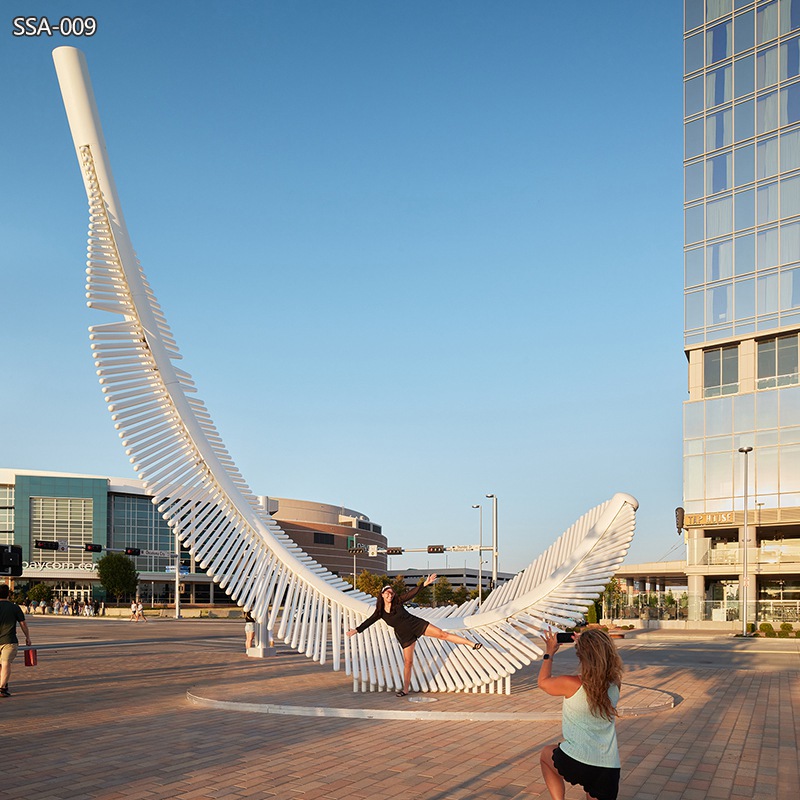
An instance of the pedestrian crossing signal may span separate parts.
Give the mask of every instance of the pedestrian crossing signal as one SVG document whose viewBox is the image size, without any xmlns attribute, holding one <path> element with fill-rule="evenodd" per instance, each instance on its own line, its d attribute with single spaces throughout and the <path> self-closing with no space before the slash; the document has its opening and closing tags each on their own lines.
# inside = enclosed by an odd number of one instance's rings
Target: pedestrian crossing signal
<svg viewBox="0 0 800 800">
<path fill-rule="evenodd" d="M 22 576 L 22 548 L 18 545 L 2 545 L 0 548 L 0 575 L 5 575 L 15 577 Z"/>
</svg>

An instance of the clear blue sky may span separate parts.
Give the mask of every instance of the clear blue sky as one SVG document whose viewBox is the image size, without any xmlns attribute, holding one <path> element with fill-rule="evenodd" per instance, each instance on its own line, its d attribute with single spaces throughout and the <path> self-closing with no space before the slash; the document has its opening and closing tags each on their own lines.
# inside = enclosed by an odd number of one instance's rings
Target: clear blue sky
<svg viewBox="0 0 800 800">
<path fill-rule="evenodd" d="M 3 369 L 0 467 L 132 476 L 95 377 L 85 328 L 112 317 L 85 308 L 84 278 L 87 205 L 50 54 L 57 45 L 76 45 L 86 52 L 123 207 L 136 249 L 204 398 L 237 464 L 256 493 L 347 505 L 382 523 L 391 545 L 468 544 L 477 541 L 477 504 L 488 491 L 499 495 L 501 570 L 520 570 L 579 516 L 617 491 L 631 492 L 641 503 L 630 563 L 661 558 L 677 544 L 673 511 L 681 500 L 681 402 L 686 398 L 686 365 L 682 350 L 681 4 L 626 1 L 570 4 L 525 0 L 270 2 L 22 2 L 2 19 L 0 145 L 5 155 L 0 209 Z M 92 39 L 12 36 L 12 16 L 95 15 L 99 30 Z M 394 567 L 444 567 L 445 557 L 405 556 Z"/>
</svg>

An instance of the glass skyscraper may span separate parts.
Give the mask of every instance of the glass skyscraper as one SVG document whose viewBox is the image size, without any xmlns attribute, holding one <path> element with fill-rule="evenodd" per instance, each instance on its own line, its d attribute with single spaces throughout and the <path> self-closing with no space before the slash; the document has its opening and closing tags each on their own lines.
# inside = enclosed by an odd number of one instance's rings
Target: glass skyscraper
<svg viewBox="0 0 800 800">
<path fill-rule="evenodd" d="M 800 386 L 798 382 L 798 332 L 800 328 L 800 0 L 685 0 L 684 49 L 685 238 L 684 269 L 685 317 L 684 346 L 688 362 L 689 394 L 684 406 L 684 489 L 685 526 L 689 533 L 688 569 L 691 618 L 736 620 L 745 562 L 749 620 L 800 613 Z M 742 549 L 746 503 L 749 529 L 747 563 Z"/>
</svg>

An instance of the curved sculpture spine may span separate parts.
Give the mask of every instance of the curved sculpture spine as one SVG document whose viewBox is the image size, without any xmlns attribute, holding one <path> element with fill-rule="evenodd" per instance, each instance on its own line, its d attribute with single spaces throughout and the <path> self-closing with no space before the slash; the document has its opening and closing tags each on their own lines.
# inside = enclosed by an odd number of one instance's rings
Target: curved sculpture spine
<svg viewBox="0 0 800 800">
<path fill-rule="evenodd" d="M 125 450 L 165 519 L 192 550 L 201 566 L 238 603 L 256 615 L 287 644 L 323 664 L 330 648 L 334 670 L 343 665 L 359 688 L 398 689 L 403 665 L 386 626 L 376 625 L 352 641 L 342 634 L 370 613 L 373 597 L 355 591 L 299 549 L 260 505 L 231 459 L 204 404 L 194 396 L 195 387 L 190 375 L 174 364 L 182 356 L 134 252 L 120 208 L 83 53 L 63 46 L 53 53 L 89 202 L 90 217 L 87 268 L 87 300 L 90 307 L 122 316 L 122 320 L 90 327 L 90 341 L 102 390 Z M 449 630 L 460 630 L 486 645 L 480 652 L 465 652 L 444 641 L 424 638 L 418 644 L 412 687 L 417 691 L 452 691 L 507 687 L 507 676 L 542 653 L 536 637 L 549 625 L 569 625 L 600 592 L 622 560 L 633 534 L 636 501 L 628 495 L 618 495 L 585 515 L 524 572 L 492 594 L 479 614 L 474 601 L 459 607 L 420 610 L 420 615 Z"/>
</svg>

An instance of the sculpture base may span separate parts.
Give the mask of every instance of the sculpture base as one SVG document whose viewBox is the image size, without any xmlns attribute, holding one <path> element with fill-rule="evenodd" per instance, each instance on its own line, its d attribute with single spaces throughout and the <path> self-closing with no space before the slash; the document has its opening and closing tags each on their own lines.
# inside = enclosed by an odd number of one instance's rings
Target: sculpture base
<svg viewBox="0 0 800 800">
<path fill-rule="evenodd" d="M 257 646 L 246 649 L 246 656 L 252 658 L 263 658 L 275 655 L 276 649 L 275 647 L 263 646 Z"/>
</svg>

